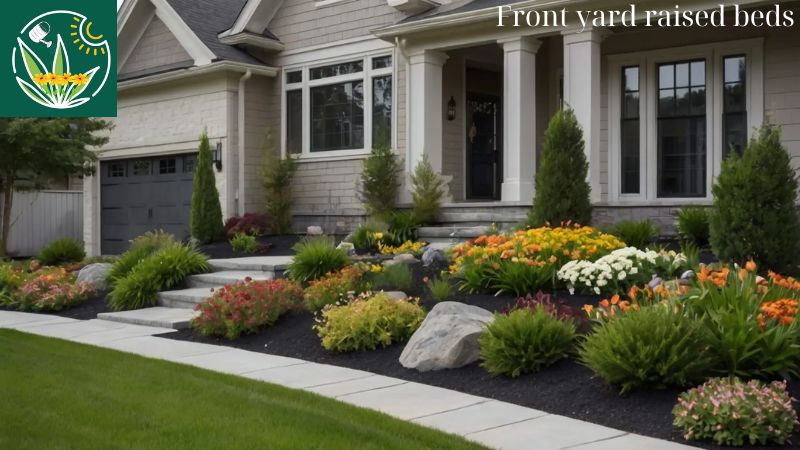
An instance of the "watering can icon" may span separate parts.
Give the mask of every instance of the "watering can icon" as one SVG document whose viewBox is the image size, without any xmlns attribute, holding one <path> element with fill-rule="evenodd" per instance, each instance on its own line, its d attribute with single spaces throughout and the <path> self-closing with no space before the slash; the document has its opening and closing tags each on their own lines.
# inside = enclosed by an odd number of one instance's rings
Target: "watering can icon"
<svg viewBox="0 0 800 450">
<path fill-rule="evenodd" d="M 50 33 L 51 29 L 50 25 L 46 22 L 43 21 L 38 23 L 28 34 L 29 38 L 35 43 L 41 43 L 45 44 L 48 49 L 52 46 L 52 42 L 43 39 Z"/>
</svg>

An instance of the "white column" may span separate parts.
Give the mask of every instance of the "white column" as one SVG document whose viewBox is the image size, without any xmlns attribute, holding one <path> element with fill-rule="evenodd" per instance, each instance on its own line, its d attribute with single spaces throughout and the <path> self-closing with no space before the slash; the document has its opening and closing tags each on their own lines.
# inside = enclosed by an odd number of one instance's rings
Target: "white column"
<svg viewBox="0 0 800 450">
<path fill-rule="evenodd" d="M 581 32 L 565 31 L 563 36 L 564 46 L 564 98 L 565 106 L 573 109 L 577 119 L 583 130 L 586 156 L 589 163 L 588 179 L 591 189 L 591 202 L 599 202 L 601 198 L 600 175 L 600 126 L 601 104 L 601 49 L 600 45 L 606 33 L 602 30 L 591 29 Z"/>
<path fill-rule="evenodd" d="M 526 37 L 518 37 L 512 39 L 499 41 L 504 51 L 503 146 L 503 180 L 501 192 L 501 201 L 516 202 L 532 202 L 534 193 L 534 179 L 536 171 L 536 73 L 536 53 L 542 43 L 538 39 Z"/>
<path fill-rule="evenodd" d="M 409 173 L 417 164 L 421 159 L 424 152 L 427 156 L 434 170 L 441 173 L 443 156 L 443 112 L 442 91 L 443 77 L 442 68 L 448 57 L 444 52 L 426 50 L 409 55 L 409 75 L 410 93 L 408 115 L 409 136 L 407 166 Z"/>
<path fill-rule="evenodd" d="M 83 188 L 83 238 L 86 252 L 88 256 L 98 256 L 101 254 L 100 195 L 101 187 L 100 183 L 101 175 L 101 164 L 99 160 L 95 162 L 96 171 L 94 175 L 84 177 Z"/>
</svg>

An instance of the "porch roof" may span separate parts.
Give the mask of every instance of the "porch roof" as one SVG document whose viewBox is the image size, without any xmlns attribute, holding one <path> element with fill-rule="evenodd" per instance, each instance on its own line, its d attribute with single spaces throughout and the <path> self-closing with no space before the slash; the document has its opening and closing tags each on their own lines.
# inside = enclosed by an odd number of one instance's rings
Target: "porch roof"
<svg viewBox="0 0 800 450">
<path fill-rule="evenodd" d="M 490 8 L 495 8 L 499 6 L 518 3 L 522 0 L 458 0 L 451 3 L 438 6 L 416 15 L 403 19 L 398 23 L 408 23 L 415 22 L 420 20 L 451 15 Z"/>
</svg>

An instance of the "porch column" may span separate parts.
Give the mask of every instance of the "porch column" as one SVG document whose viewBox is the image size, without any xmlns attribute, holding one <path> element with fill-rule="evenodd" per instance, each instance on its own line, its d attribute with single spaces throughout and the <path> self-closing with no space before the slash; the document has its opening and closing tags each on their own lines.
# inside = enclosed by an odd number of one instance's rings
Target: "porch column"
<svg viewBox="0 0 800 450">
<path fill-rule="evenodd" d="M 586 157 L 589 164 L 589 172 L 587 177 L 591 188 L 591 199 L 592 203 L 601 201 L 600 170 L 600 126 L 601 104 L 601 49 L 600 45 L 606 33 L 602 30 L 596 29 L 590 29 L 582 32 L 568 31 L 563 32 L 564 52 L 564 98 L 565 106 L 573 109 L 577 119 L 583 130 Z"/>
<path fill-rule="evenodd" d="M 501 200 L 511 202 L 532 202 L 534 193 L 534 179 L 536 171 L 536 98 L 535 92 L 536 84 L 536 54 L 542 41 L 528 37 L 517 37 L 511 39 L 498 41 L 504 50 L 503 147 L 503 180 L 501 192 Z"/>
<path fill-rule="evenodd" d="M 426 154 L 434 170 L 441 173 L 443 157 L 443 108 L 442 93 L 443 75 L 442 68 L 448 57 L 444 52 L 425 50 L 409 55 L 409 81 L 410 85 L 408 118 L 409 134 L 407 169 L 409 174 L 421 159 L 423 154 Z"/>
</svg>

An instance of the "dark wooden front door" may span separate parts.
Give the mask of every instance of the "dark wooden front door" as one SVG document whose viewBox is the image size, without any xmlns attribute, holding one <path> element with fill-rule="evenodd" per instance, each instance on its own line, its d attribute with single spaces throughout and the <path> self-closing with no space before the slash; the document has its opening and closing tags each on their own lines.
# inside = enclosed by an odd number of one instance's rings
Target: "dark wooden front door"
<svg viewBox="0 0 800 450">
<path fill-rule="evenodd" d="M 467 93 L 467 103 L 466 107 L 467 119 L 467 199 L 486 200 L 498 200 L 500 196 L 500 188 L 502 181 L 502 145 L 501 141 L 502 129 L 500 96 L 472 93 Z"/>
</svg>

